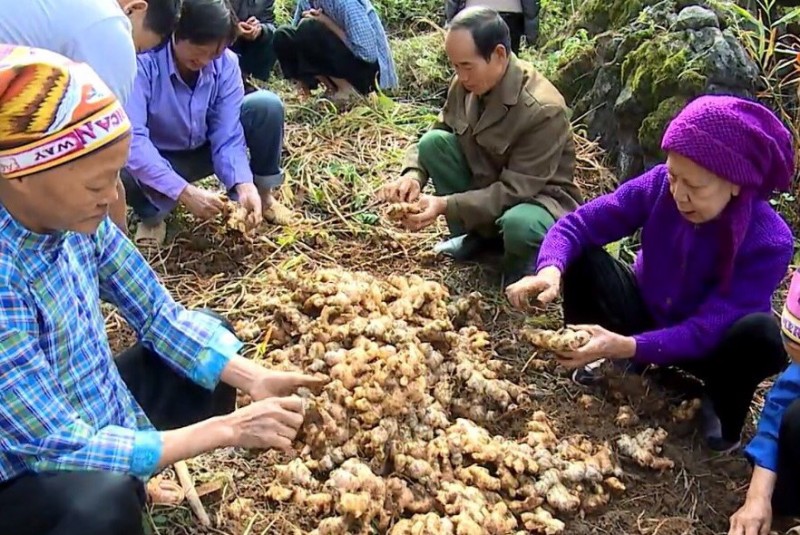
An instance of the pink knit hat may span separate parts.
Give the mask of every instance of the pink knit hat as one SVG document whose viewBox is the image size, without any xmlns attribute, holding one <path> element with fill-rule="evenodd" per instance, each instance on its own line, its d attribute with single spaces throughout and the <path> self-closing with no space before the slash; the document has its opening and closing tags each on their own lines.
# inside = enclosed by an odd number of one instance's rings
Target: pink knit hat
<svg viewBox="0 0 800 535">
<path fill-rule="evenodd" d="M 792 277 L 788 294 L 784 306 L 781 318 L 781 324 L 783 335 L 790 340 L 796 343 L 800 344 L 800 272 L 796 271 Z"/>
<path fill-rule="evenodd" d="M 678 153 L 726 180 L 745 189 L 754 190 L 757 197 L 766 198 L 775 190 L 788 191 L 795 170 L 793 142 L 791 133 L 773 112 L 759 103 L 736 97 L 707 95 L 699 97 L 688 104 L 668 126 L 662 140 L 662 151 Z"/>
<path fill-rule="evenodd" d="M 749 227 L 754 199 L 767 199 L 775 191 L 789 191 L 795 169 L 794 149 L 792 134 L 773 112 L 759 103 L 736 97 L 705 95 L 689 103 L 668 126 L 662 140 L 662 150 L 679 154 L 728 181 L 741 187 L 740 194 L 729 203 L 722 215 L 728 222 L 726 235 L 721 236 L 725 248 L 721 268 L 724 283 L 729 282 L 735 258 L 744 235 Z"/>
</svg>

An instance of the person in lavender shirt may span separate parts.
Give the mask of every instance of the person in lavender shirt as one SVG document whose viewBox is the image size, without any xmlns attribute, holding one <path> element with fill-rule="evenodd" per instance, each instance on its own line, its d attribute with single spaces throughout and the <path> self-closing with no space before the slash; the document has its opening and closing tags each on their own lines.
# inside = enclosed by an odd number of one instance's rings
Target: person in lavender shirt
<svg viewBox="0 0 800 535">
<path fill-rule="evenodd" d="M 668 126 L 661 143 L 667 162 L 621 185 L 615 192 L 599 197 L 558 221 L 546 235 L 533 274 L 506 288 L 508 299 L 522 309 L 530 297 L 544 303 L 554 301 L 563 284 L 564 323 L 582 326 L 593 334 L 590 342 L 577 351 L 557 355 L 561 363 L 576 371 L 572 377 L 582 384 L 592 384 L 599 360 L 608 358 L 624 367 L 675 366 L 703 381 L 703 416 L 707 446 L 717 452 L 730 452 L 739 447 L 742 429 L 758 383 L 782 370 L 788 364 L 778 323 L 771 313 L 771 297 L 785 275 L 794 250 L 791 231 L 767 200 L 774 190 L 788 191 L 794 171 L 794 154 L 791 133 L 771 111 L 756 102 L 725 96 L 703 96 L 689 103 Z M 641 250 L 632 267 L 620 263 L 602 248 L 641 229 Z"/>
<path fill-rule="evenodd" d="M 261 222 L 264 210 L 277 215 L 282 208 L 273 198 L 272 191 L 282 183 L 281 155 L 284 125 L 284 107 L 278 96 L 263 89 L 245 95 L 238 58 L 228 47 L 238 34 L 238 21 L 227 0 L 184 0 L 179 25 L 170 42 L 159 49 L 139 55 L 137 76 L 133 93 L 126 105 L 134 130 L 130 157 L 121 175 L 127 192 L 127 201 L 140 221 L 136 236 L 136 242 L 162 244 L 166 234 L 165 219 L 178 203 L 197 218 L 207 221 L 222 212 L 224 201 L 220 193 L 194 186 L 194 182 L 214 174 L 224 186 L 229 196 L 247 210 L 249 224 L 254 227 Z"/>
</svg>

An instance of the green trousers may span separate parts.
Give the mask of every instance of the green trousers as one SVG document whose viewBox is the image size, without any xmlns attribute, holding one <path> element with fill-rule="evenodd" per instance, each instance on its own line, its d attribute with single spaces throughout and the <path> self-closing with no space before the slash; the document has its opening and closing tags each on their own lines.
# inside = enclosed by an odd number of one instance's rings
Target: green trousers
<svg viewBox="0 0 800 535">
<path fill-rule="evenodd" d="M 523 269 L 534 262 L 542 241 L 547 231 L 555 222 L 554 218 L 544 207 L 531 203 L 526 203 L 511 207 L 495 221 L 495 227 L 488 232 L 498 234 L 502 237 L 504 248 L 504 264 L 507 269 Z M 454 134 L 441 130 L 431 130 L 422 136 L 418 145 L 419 161 L 432 180 L 436 195 L 447 195 L 468 191 L 473 188 L 470 169 Z M 464 234 L 464 230 L 458 222 L 448 220 L 448 225 L 453 236 Z"/>
</svg>

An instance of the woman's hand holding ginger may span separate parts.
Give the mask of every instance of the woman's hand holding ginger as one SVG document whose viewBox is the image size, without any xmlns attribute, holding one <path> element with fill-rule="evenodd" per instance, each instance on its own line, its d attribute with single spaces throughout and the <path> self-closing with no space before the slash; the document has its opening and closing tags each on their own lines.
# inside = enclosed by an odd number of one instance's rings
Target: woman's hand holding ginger
<svg viewBox="0 0 800 535">
<path fill-rule="evenodd" d="M 514 307 L 521 310 L 527 308 L 529 301 L 533 299 L 544 305 L 553 301 L 558 295 L 560 291 L 561 279 L 561 271 L 553 265 L 542 269 L 535 275 L 524 277 L 517 282 L 507 287 L 506 292 L 507 297 Z"/>
<path fill-rule="evenodd" d="M 591 335 L 590 341 L 575 351 L 560 352 L 557 356 L 558 362 L 567 369 L 576 369 L 601 359 L 607 359 L 630 358 L 634 356 L 636 349 L 636 341 L 631 337 L 625 336 L 614 333 L 598 325 L 580 325 L 569 327 L 578 330 L 588 331 Z"/>
</svg>

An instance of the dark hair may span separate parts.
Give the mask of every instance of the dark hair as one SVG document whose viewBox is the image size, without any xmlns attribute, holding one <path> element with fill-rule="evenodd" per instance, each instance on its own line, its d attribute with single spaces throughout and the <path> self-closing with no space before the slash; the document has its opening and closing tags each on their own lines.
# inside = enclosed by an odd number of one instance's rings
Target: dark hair
<svg viewBox="0 0 800 535">
<path fill-rule="evenodd" d="M 450 31 L 462 29 L 469 31 L 480 55 L 488 62 L 498 45 L 503 45 L 508 54 L 511 50 L 511 42 L 509 28 L 497 11 L 487 7 L 472 7 L 461 11 L 451 20 Z"/>
<path fill-rule="evenodd" d="M 181 7 L 181 0 L 148 0 L 148 6 L 144 21 L 144 28 L 157 35 L 165 38 L 171 35 L 175 31 L 180 13 Z"/>
<path fill-rule="evenodd" d="M 175 34 L 176 41 L 187 40 L 193 44 L 202 45 L 224 42 L 230 43 L 235 40 L 238 30 L 238 20 L 228 0 L 184 0 Z"/>
</svg>

